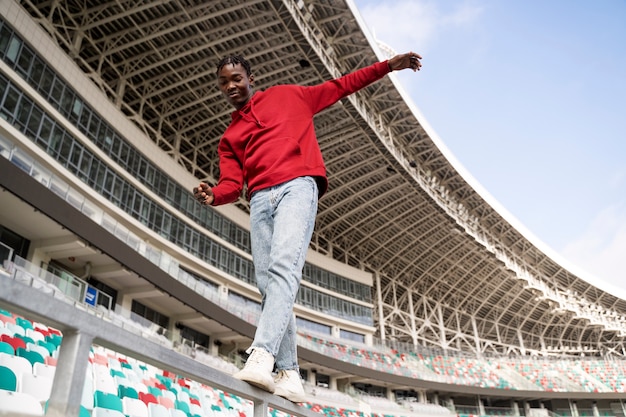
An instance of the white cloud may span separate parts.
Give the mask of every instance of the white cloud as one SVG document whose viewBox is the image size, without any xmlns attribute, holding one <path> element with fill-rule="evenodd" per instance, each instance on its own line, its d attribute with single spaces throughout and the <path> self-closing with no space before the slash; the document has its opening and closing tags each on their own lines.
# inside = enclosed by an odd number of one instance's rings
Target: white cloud
<svg viewBox="0 0 626 417">
<path fill-rule="evenodd" d="M 399 52 L 418 50 L 422 53 L 426 52 L 442 31 L 452 28 L 456 28 L 472 24 L 479 18 L 482 12 L 482 7 L 478 6 L 471 2 L 459 2 L 450 10 L 442 11 L 440 2 L 427 0 L 394 0 L 375 3 L 369 3 L 358 8 L 362 16 L 375 38 L 387 44 Z"/>
<path fill-rule="evenodd" d="M 599 213 L 580 237 L 566 246 L 561 253 L 566 258 L 599 279 L 613 286 L 626 290 L 626 203 L 622 202 L 606 208 Z"/>
</svg>

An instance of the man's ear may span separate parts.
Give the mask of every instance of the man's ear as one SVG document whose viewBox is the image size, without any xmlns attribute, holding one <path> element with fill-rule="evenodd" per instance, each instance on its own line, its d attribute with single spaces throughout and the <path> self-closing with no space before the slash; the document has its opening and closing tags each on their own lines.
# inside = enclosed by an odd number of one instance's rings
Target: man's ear
<svg viewBox="0 0 626 417">
<path fill-rule="evenodd" d="M 249 83 L 250 87 L 254 87 L 254 75 L 251 74 L 249 77 Z"/>
</svg>

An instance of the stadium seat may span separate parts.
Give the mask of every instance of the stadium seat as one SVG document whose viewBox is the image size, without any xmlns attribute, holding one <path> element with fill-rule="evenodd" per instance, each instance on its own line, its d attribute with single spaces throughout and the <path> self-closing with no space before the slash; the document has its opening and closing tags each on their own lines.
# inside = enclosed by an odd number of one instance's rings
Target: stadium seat
<svg viewBox="0 0 626 417">
<path fill-rule="evenodd" d="M 51 355 L 50 351 L 45 347 L 37 344 L 36 343 L 32 343 L 28 342 L 26 348 L 27 350 L 32 351 L 39 353 L 42 357 L 43 358 Z M 44 363 L 45 363 L 45 359 L 44 358 Z"/>
<path fill-rule="evenodd" d="M 32 373 L 33 368 L 31 363 L 25 358 L 18 356 L 12 356 L 5 353 L 0 353 L 0 365 L 5 366 L 13 370 L 13 371 L 19 378 L 22 373 Z"/>
<path fill-rule="evenodd" d="M 138 393 L 137 390 L 132 387 L 125 385 L 118 385 L 118 396 L 121 398 L 129 397 L 135 399 L 139 399 Z"/>
<path fill-rule="evenodd" d="M 148 406 L 148 413 L 149 417 L 170 417 L 170 414 L 167 408 L 160 404 L 149 403 Z"/>
<path fill-rule="evenodd" d="M 37 352 L 28 350 L 24 348 L 17 348 L 16 351 L 16 355 L 22 357 L 26 358 L 31 364 L 31 367 L 34 363 L 38 362 L 46 364 L 43 356 Z"/>
<path fill-rule="evenodd" d="M 141 400 L 129 397 L 122 398 L 123 407 L 123 411 L 126 416 L 133 417 L 148 417 L 148 409 L 146 404 Z"/>
<path fill-rule="evenodd" d="M 15 351 L 13 347 L 8 343 L 1 341 L 0 342 L 0 353 L 6 353 L 11 355 L 15 355 Z"/>
<path fill-rule="evenodd" d="M 173 402 L 177 400 L 176 394 L 170 389 L 165 389 L 167 390 L 162 390 L 162 396 L 168 398 Z"/>
<path fill-rule="evenodd" d="M 50 335 L 46 337 L 46 341 L 54 345 L 58 348 L 61 344 L 62 340 L 62 336 L 56 334 L 50 333 Z"/>
<path fill-rule="evenodd" d="M 33 374 L 53 378 L 56 371 L 56 367 L 51 365 L 43 364 L 38 362 L 33 365 Z"/>
<path fill-rule="evenodd" d="M 86 373 L 85 378 L 81 400 L 81 405 L 85 407 L 86 409 L 91 410 L 94 408 L 94 400 L 95 402 L 94 393 L 94 386 L 93 377 L 89 369 L 88 369 Z"/>
<path fill-rule="evenodd" d="M 20 326 L 26 330 L 27 329 L 34 329 L 34 328 L 31 321 L 22 317 L 18 317 L 20 316 L 16 317 L 16 324 Z"/>
<path fill-rule="evenodd" d="M 0 322 L 0 336 L 7 335 L 5 336 L 13 337 L 14 333 L 9 329 L 6 328 L 1 325 L 4 323 Z"/>
<path fill-rule="evenodd" d="M 189 404 L 183 401 L 176 400 L 174 403 L 174 408 L 175 408 L 182 411 L 187 415 L 190 411 Z"/>
<path fill-rule="evenodd" d="M 46 340 L 39 340 L 41 341 L 36 341 L 37 345 L 38 345 L 46 349 L 46 350 L 50 356 L 53 356 L 57 350 L 57 346 L 50 342 L 44 341 Z"/>
<path fill-rule="evenodd" d="M 204 415 L 203 409 L 202 408 L 199 404 L 195 404 L 191 403 L 189 406 L 191 416 L 192 415 L 200 415 L 200 416 Z"/>
<path fill-rule="evenodd" d="M 170 417 L 188 417 L 188 414 L 185 412 L 179 409 L 169 409 Z"/>
<path fill-rule="evenodd" d="M 25 334 L 36 342 L 45 340 L 45 336 L 40 332 L 34 329 L 26 329 L 26 333 Z"/>
<path fill-rule="evenodd" d="M 13 370 L 8 367 L 4 366 L 0 366 L 0 389 L 10 391 L 17 391 L 18 377 Z"/>
<path fill-rule="evenodd" d="M 157 397 L 157 399 L 158 403 L 162 405 L 166 408 L 169 409 L 173 409 L 174 407 L 174 401 L 170 398 L 163 396 L 159 396 L 161 397 Z"/>
<path fill-rule="evenodd" d="M 94 393 L 94 410 L 97 408 L 104 408 L 118 411 L 123 413 L 123 407 L 122 400 L 115 394 L 96 390 Z"/>
<path fill-rule="evenodd" d="M 23 338 L 26 337 L 26 329 L 24 329 L 21 325 L 17 324 L 5 323 L 5 326 L 9 329 L 14 332 L 14 336 L 18 336 Z M 27 338 L 31 340 L 33 339 Z"/>
<path fill-rule="evenodd" d="M 4 334 L 0 336 L 0 341 L 10 344 L 13 348 L 15 352 L 19 348 L 26 348 L 26 343 L 21 338 L 13 336 L 9 336 Z"/>
<path fill-rule="evenodd" d="M 43 407 L 37 399 L 27 394 L 19 392 L 0 390 L 0 414 L 6 413 L 7 415 L 11 415 L 11 413 L 20 413 L 20 415 L 43 416 Z"/>
<path fill-rule="evenodd" d="M 34 375 L 34 374 L 27 373 L 22 375 L 19 391 L 33 396 L 41 403 L 43 403 L 49 399 L 51 392 L 53 381 L 51 378 L 43 376 Z"/>
<path fill-rule="evenodd" d="M 139 399 L 145 403 L 147 406 L 149 403 L 153 403 L 158 404 L 157 398 L 154 395 L 149 392 L 139 392 L 138 395 L 139 395 Z"/>
<path fill-rule="evenodd" d="M 154 396 L 156 398 L 162 396 L 162 390 L 159 388 L 155 386 L 148 386 L 148 392 Z"/>
<path fill-rule="evenodd" d="M 122 411 L 115 410 L 111 409 L 96 407 L 94 407 L 93 411 L 92 409 L 91 417 L 126 417 L 123 413 Z"/>
</svg>

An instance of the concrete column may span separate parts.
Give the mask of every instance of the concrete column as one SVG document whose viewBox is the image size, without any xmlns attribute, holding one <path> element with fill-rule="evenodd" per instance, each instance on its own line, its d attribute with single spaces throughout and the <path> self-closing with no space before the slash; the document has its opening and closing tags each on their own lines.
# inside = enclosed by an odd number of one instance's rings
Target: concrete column
<svg viewBox="0 0 626 417">
<path fill-rule="evenodd" d="M 513 411 L 513 415 L 517 417 L 517 416 L 521 416 L 520 415 L 519 405 L 517 401 L 511 401 L 511 407 Z"/>
<path fill-rule="evenodd" d="M 337 378 L 332 376 L 330 376 L 329 379 L 329 389 L 336 390 L 337 390 Z"/>
<path fill-rule="evenodd" d="M 59 351 L 59 355 L 50 398 L 48 402 L 48 408 L 46 414 L 49 417 L 75 417 L 79 416 L 80 406 L 85 385 L 85 377 L 88 367 L 89 354 L 93 341 L 94 337 L 77 331 L 68 331 L 63 333 L 63 339 Z"/>
<path fill-rule="evenodd" d="M 479 397 L 478 400 L 478 404 L 479 414 L 483 416 L 486 415 L 483 399 Z"/>
</svg>

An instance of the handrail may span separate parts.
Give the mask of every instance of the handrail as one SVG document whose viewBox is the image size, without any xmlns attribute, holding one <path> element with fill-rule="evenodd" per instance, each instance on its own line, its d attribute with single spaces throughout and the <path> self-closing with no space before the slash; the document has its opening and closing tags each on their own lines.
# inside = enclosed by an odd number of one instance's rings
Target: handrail
<svg viewBox="0 0 626 417">
<path fill-rule="evenodd" d="M 254 417 L 268 417 L 269 406 L 297 417 L 317 417 L 316 413 L 236 379 L 231 376 L 109 322 L 87 310 L 81 310 L 75 305 L 50 296 L 32 287 L 17 281 L 9 274 L 0 271 L 0 307 L 58 329 L 63 333 L 63 340 L 61 345 L 51 394 L 46 411 L 46 417 L 78 417 L 84 384 L 84 377 L 87 370 L 90 349 L 94 343 L 160 368 L 250 400 L 254 403 Z"/>
</svg>

